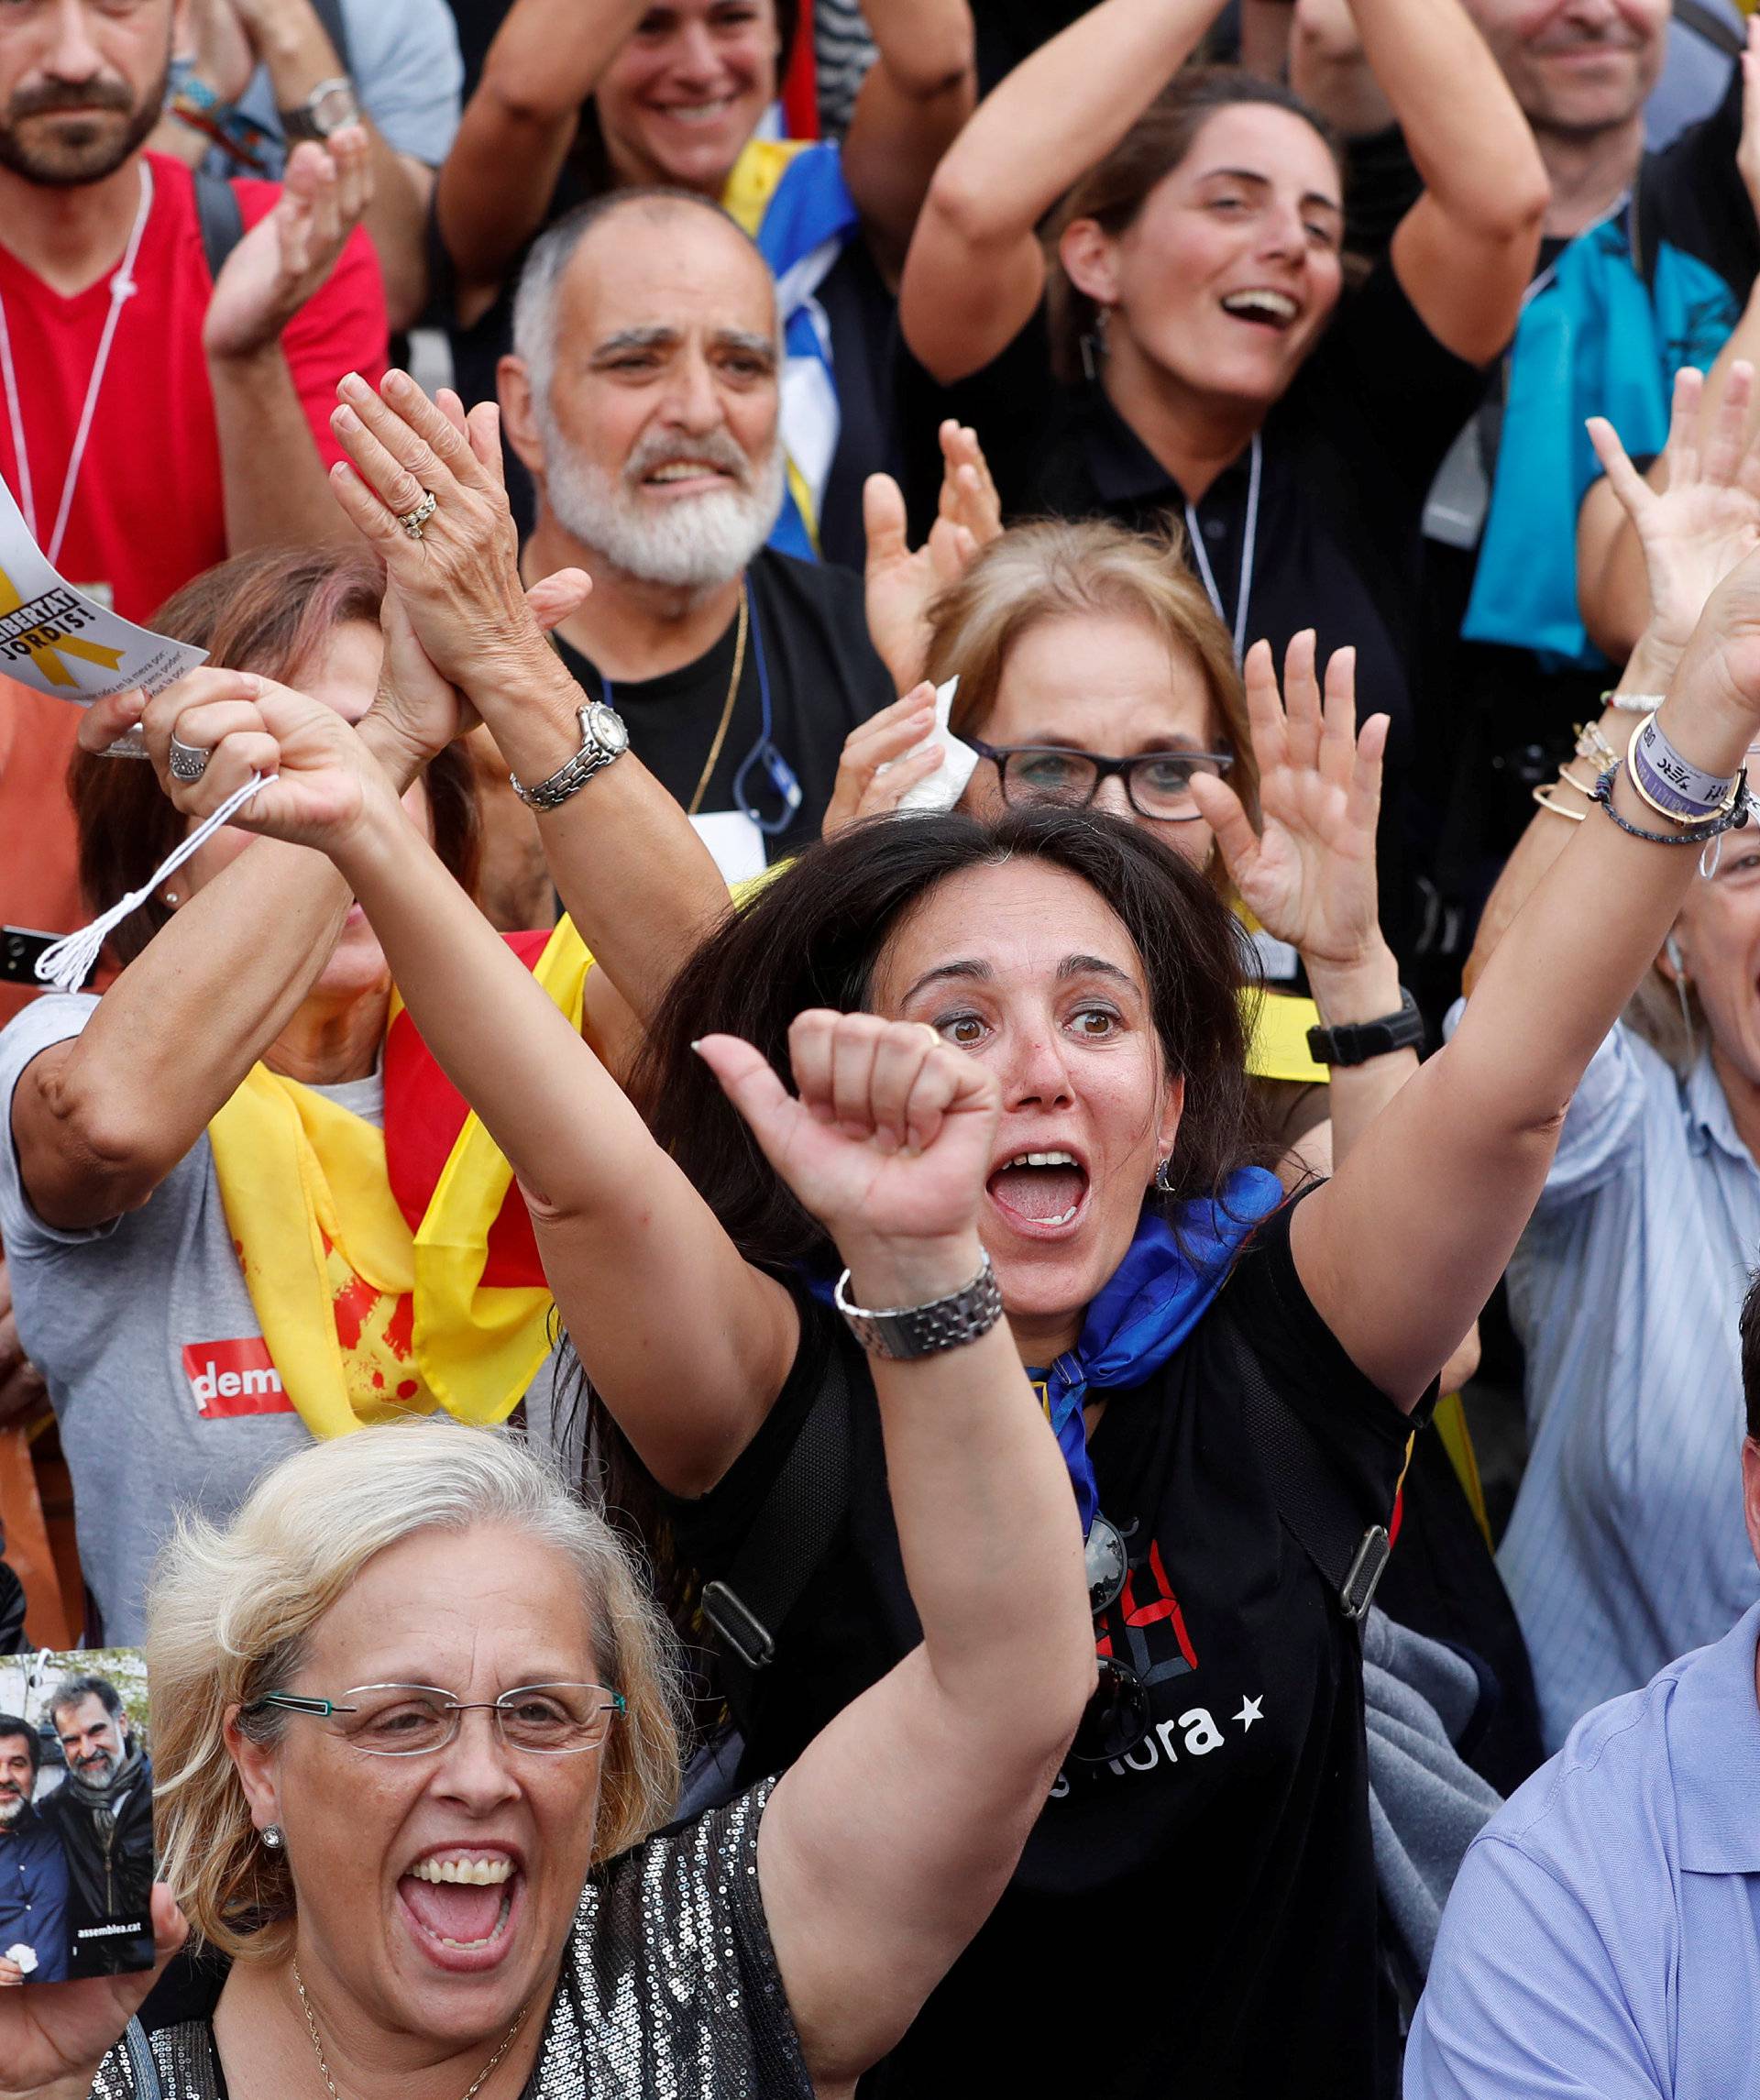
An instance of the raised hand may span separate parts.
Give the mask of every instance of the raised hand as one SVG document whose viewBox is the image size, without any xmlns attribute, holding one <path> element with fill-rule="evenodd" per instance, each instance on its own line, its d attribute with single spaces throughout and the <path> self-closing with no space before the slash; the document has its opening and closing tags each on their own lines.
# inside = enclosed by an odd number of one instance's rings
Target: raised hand
<svg viewBox="0 0 1760 2100">
<path fill-rule="evenodd" d="M 163 1883 L 151 1892 L 157 1964 L 151 1971 L 104 1978 L 50 1984 L 26 1984 L 0 1990 L 0 2100 L 87 2100 L 97 2068 L 107 2051 L 117 2042 L 167 1962 L 187 1937 L 187 1926 Z"/>
<path fill-rule="evenodd" d="M 798 1094 L 791 1094 L 757 1050 L 733 1036 L 710 1036 L 697 1046 L 778 1174 L 832 1236 L 860 1285 L 864 1263 L 876 1250 L 962 1249 L 974 1239 L 1000 1116 L 1000 1087 L 984 1065 L 946 1042 L 928 1025 L 814 1008 L 798 1016 L 790 1028 L 789 1050 Z"/>
<path fill-rule="evenodd" d="M 1218 777 L 1196 774 L 1192 789 L 1242 899 L 1266 930 L 1298 949 L 1305 962 L 1346 966 L 1360 962 L 1380 942 L 1374 842 L 1389 718 L 1373 715 L 1358 733 L 1355 726 L 1355 650 L 1337 650 L 1326 666 L 1324 698 L 1316 675 L 1316 635 L 1309 629 L 1292 638 L 1286 654 L 1283 695 L 1281 701 L 1270 647 L 1261 640 L 1248 652 L 1244 671 L 1250 730 L 1260 775 L 1261 830 L 1255 832 L 1238 797 Z"/>
<path fill-rule="evenodd" d="M 866 617 L 874 646 L 893 676 L 896 689 L 905 692 L 922 677 L 929 643 L 928 609 L 937 593 L 959 580 L 976 553 L 1002 532 L 1000 501 L 975 432 L 951 420 L 940 431 L 944 467 L 937 518 L 923 545 L 913 551 L 908 545 L 905 500 L 896 482 L 886 475 L 871 476 L 864 487 Z"/>
<path fill-rule="evenodd" d="M 381 558 L 408 611 L 415 636 L 440 675 L 486 705 L 534 665 L 545 667 L 551 657 L 518 574 L 518 538 L 502 481 L 499 408 L 480 403 L 466 415 L 455 394 L 433 401 L 408 375 L 393 369 L 376 392 L 357 375 L 344 377 L 331 426 L 352 462 L 332 469 L 332 487 L 342 507 Z M 588 585 L 582 571 L 562 571 L 558 589 L 576 594 L 558 620 L 583 599 Z M 434 505 L 416 537 L 400 524 L 431 497 Z"/>
<path fill-rule="evenodd" d="M 1611 423 L 1600 417 L 1590 419 L 1587 429 L 1610 485 L 1632 522 L 1644 555 L 1651 600 L 1651 632 L 1656 640 L 1675 649 L 1684 646 L 1711 593 L 1727 575 L 1760 544 L 1760 446 L 1746 430 L 1754 380 L 1753 366 L 1738 360 L 1731 366 L 1705 442 L 1698 434 L 1704 377 L 1689 367 L 1676 376 L 1669 434 L 1664 455 L 1667 486 L 1654 489 L 1633 465 Z"/>
<path fill-rule="evenodd" d="M 141 724 L 147 747 L 166 793 L 185 814 L 204 818 L 258 772 L 266 782 L 232 820 L 238 828 L 332 852 L 345 843 L 378 808 L 395 804 L 398 793 L 356 730 L 332 707 L 270 679 L 248 674 L 202 667 L 189 673 L 148 703 Z M 199 780 L 178 780 L 170 770 L 170 746 L 173 734 L 181 743 L 210 753 Z"/>
<path fill-rule="evenodd" d="M 244 236 L 226 262 L 214 286 L 204 324 L 203 346 L 210 357 L 242 358 L 273 346 L 300 308 L 324 285 L 372 195 L 368 142 L 364 129 L 353 125 L 337 131 L 323 147 L 308 140 L 297 145 L 286 162 L 280 198 L 270 212 Z"/>
<path fill-rule="evenodd" d="M 935 687 L 925 681 L 850 732 L 841 755 L 833 793 L 822 826 L 822 837 L 830 838 L 853 822 L 896 810 L 909 788 L 936 771 L 943 760 L 943 747 L 939 738 L 930 741 L 935 720 Z"/>
</svg>

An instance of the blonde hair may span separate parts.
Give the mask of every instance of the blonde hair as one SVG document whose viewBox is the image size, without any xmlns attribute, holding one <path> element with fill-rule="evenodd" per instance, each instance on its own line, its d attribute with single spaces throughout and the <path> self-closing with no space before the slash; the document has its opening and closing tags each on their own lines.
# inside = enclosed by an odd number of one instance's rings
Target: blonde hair
<svg viewBox="0 0 1760 2100">
<path fill-rule="evenodd" d="M 1193 661 L 1204 681 L 1213 712 L 1235 761 L 1229 780 L 1256 823 L 1258 782 L 1243 688 L 1229 634 L 1183 558 L 1184 534 L 1171 518 L 1157 534 L 1132 532 L 1106 520 L 1048 520 L 1015 526 L 984 547 L 960 579 L 939 593 L 929 608 L 930 636 L 924 675 L 938 686 L 957 673 L 961 680 L 950 724 L 956 736 L 981 731 L 995 706 L 1010 651 L 1032 627 L 1062 619 L 1119 615 L 1138 620 L 1159 634 L 1171 655 Z"/>
<path fill-rule="evenodd" d="M 421 1533 L 500 1523 L 518 1529 L 569 1559 L 578 1578 L 598 1669 L 627 1702 L 605 1742 L 595 1851 L 603 1859 L 640 1841 L 669 1816 L 677 1793 L 679 1683 L 675 1637 L 615 1533 L 573 1496 L 560 1476 L 517 1439 L 439 1421 L 378 1426 L 301 1450 L 268 1472 L 225 1529 L 186 1514 L 161 1556 L 148 1597 L 147 1649 L 151 1689 L 158 1831 L 163 1875 L 202 1940 L 237 1960 L 273 1961 L 291 1948 L 296 1899 L 283 1853 L 262 1847 L 223 1735 L 226 1714 L 286 1685 L 300 1667 L 312 1631 L 373 1556 Z M 287 1717 L 270 1710 L 238 1724 L 255 1743 L 278 1741 Z"/>
</svg>

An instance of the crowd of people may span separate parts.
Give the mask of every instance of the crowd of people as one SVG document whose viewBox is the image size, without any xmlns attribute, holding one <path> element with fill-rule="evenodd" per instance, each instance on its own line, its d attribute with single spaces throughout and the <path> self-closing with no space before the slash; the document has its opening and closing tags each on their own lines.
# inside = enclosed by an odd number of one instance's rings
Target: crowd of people
<svg viewBox="0 0 1760 2100">
<path fill-rule="evenodd" d="M 146 1648 L 151 1760 L 107 1677 L 65 1674 L 41 1723 L 0 1710 L 0 2100 L 841 2095 L 1084 2091 L 1106 2100 L 1711 2096 L 1754 2090 L 1752 1789 L 1760 1708 L 1760 31 L 1706 0 L 13 0 L 0 10 L 0 480 L 65 581 L 206 658 L 164 688 L 68 703 L 0 681 L 0 1644 Z M 49 940 L 103 918 L 109 939 L 77 989 L 38 973 Z M 82 1958 L 133 1919 L 139 1967 Z"/>
</svg>

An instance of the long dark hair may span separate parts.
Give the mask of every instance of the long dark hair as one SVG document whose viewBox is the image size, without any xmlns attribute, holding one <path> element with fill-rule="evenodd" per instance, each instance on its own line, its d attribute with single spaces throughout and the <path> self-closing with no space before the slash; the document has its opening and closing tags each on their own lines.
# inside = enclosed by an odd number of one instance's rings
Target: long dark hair
<svg viewBox="0 0 1760 2100">
<path fill-rule="evenodd" d="M 1040 806 L 982 820 L 962 815 L 886 817 L 852 828 L 800 855 L 710 936 L 680 972 L 652 1024 L 630 1086 L 657 1141 L 678 1162 L 747 1260 L 782 1276 L 836 1267 L 830 1238 L 776 1174 L 691 1044 L 710 1032 L 732 1032 L 752 1043 L 786 1076 L 789 1024 L 807 1007 L 861 1010 L 870 1006 L 874 972 L 905 915 L 952 875 L 1015 860 L 1047 862 L 1084 880 L 1117 915 L 1138 951 L 1168 1076 L 1185 1081 L 1185 1103 L 1163 1203 L 1218 1193 L 1235 1168 L 1273 1160 L 1244 1065 L 1252 1014 L 1238 924 L 1203 874 L 1138 827 L 1104 814 Z M 694 1600 L 691 1572 L 677 1566 L 659 1495 L 601 1402 L 588 1393 L 592 1490 L 650 1556 L 659 1593 L 689 1642 Z"/>
<path fill-rule="evenodd" d="M 745 1125 L 689 1045 L 713 1031 L 741 1035 L 786 1074 L 788 1026 L 808 1006 L 858 1011 L 870 1006 L 874 972 L 902 918 L 943 881 L 964 871 L 1017 859 L 1046 861 L 1084 880 L 1121 918 L 1140 956 L 1169 1078 L 1186 1082 L 1186 1103 L 1168 1177 L 1172 1201 L 1216 1192 L 1236 1166 L 1262 1156 L 1262 1142 L 1245 1063 L 1243 951 L 1234 918 L 1201 874 L 1136 826 L 1098 813 L 1040 806 L 983 820 L 962 815 L 889 817 L 851 829 L 803 855 L 711 936 L 680 972 L 650 1029 L 631 1085 L 658 1142 L 678 1161 L 748 1261 L 776 1271 L 825 1262 L 831 1251 L 827 1236 L 770 1168 Z"/>
<path fill-rule="evenodd" d="M 1236 65 L 1187 66 L 1140 115 L 1113 150 L 1077 181 L 1052 217 L 1049 227 L 1048 305 L 1053 363 L 1060 378 L 1072 384 L 1083 377 L 1082 341 L 1094 330 L 1099 311 L 1094 302 L 1068 277 L 1058 250 L 1063 231 L 1076 220 L 1092 219 L 1109 236 L 1119 236 L 1136 221 L 1151 192 L 1185 159 L 1207 119 L 1221 110 L 1245 104 L 1280 108 L 1307 122 L 1326 148 L 1343 178 L 1344 162 L 1337 135 L 1322 116 L 1290 88 Z"/>
</svg>

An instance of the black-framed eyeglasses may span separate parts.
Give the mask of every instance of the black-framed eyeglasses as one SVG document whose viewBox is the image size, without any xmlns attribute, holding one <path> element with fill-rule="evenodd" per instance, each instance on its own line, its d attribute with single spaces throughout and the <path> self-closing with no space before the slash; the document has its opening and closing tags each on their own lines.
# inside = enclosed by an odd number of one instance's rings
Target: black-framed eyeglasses
<svg viewBox="0 0 1760 2100">
<path fill-rule="evenodd" d="M 464 1712 L 481 1710 L 489 1713 L 503 1747 L 536 1754 L 565 1755 L 584 1752 L 603 1743 L 613 1717 L 627 1710 L 623 1696 L 598 1684 L 544 1683 L 512 1688 L 490 1702 L 467 1702 L 436 1687 L 391 1683 L 353 1687 L 334 1699 L 278 1690 L 264 1695 L 241 1710 L 247 1716 L 275 1710 L 335 1722 L 333 1732 L 355 1750 L 379 1756 L 421 1755 L 443 1750 L 456 1738 Z"/>
<path fill-rule="evenodd" d="M 967 738 L 971 747 L 997 766 L 1004 802 L 1011 806 L 1046 802 L 1075 807 L 1091 805 L 1104 779 L 1121 777 L 1129 805 L 1139 816 L 1168 822 L 1194 820 L 1201 815 L 1190 782 L 1199 772 L 1219 778 L 1236 763 L 1232 753 L 1172 750 L 1114 757 L 1061 747 L 1038 745 L 996 747 L 974 738 Z"/>
<path fill-rule="evenodd" d="M 1150 1734 L 1152 1721 L 1148 1690 L 1135 1670 L 1111 1656 L 1098 1656 L 1099 1681 L 1078 1726 L 1070 1753 L 1079 1763 L 1108 1762 L 1128 1754 Z M 1088 1532 L 1084 1556 L 1092 1616 L 1097 1621 L 1118 1600 L 1128 1576 L 1128 1552 L 1122 1534 L 1097 1511 Z"/>
</svg>

